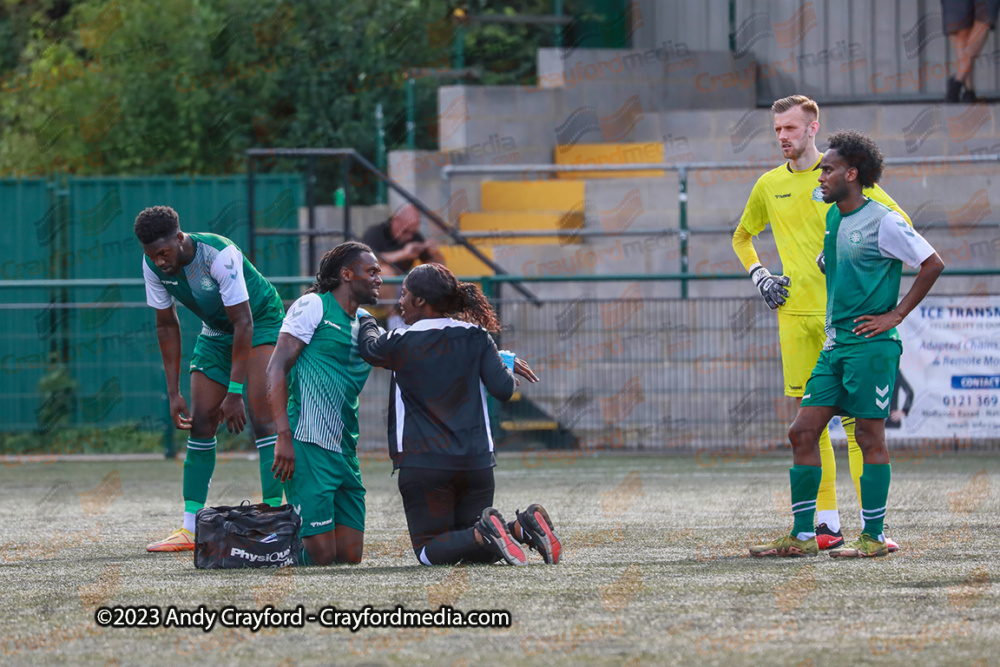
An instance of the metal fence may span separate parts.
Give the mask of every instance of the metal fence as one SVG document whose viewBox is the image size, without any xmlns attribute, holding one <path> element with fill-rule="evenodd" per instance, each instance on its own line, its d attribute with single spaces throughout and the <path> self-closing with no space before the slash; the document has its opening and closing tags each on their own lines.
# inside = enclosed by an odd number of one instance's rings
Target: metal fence
<svg viewBox="0 0 1000 667">
<path fill-rule="evenodd" d="M 246 178 L 130 177 L 67 178 L 58 180 L 0 180 L 0 218 L 9 234 L 0 268 L 0 395 L 3 401 L 3 432 L 35 433 L 37 441 L 48 448 L 77 451 L 91 447 L 88 432 L 124 423 L 144 432 L 167 432 L 161 367 L 151 314 L 146 310 L 141 283 L 141 249 L 133 230 L 134 216 L 152 203 L 170 205 L 180 214 L 182 227 L 224 235 L 245 247 L 248 212 Z M 259 226 L 270 230 L 296 226 L 302 198 L 302 177 L 291 174 L 270 174 L 258 177 L 258 196 L 252 208 Z M 299 239 L 270 239 L 260 247 L 258 268 L 269 275 L 299 273 Z M 191 333 L 201 326 L 181 308 L 183 330 Z M 194 338 L 185 339 L 188 354 Z M 71 437 L 65 429 L 77 429 Z"/>
<path fill-rule="evenodd" d="M 569 445 L 584 451 L 626 449 L 655 451 L 725 449 L 763 453 L 784 447 L 786 429 L 794 415 L 794 404 L 784 397 L 776 318 L 758 299 L 685 299 L 643 298 L 639 281 L 680 280 L 682 275 L 602 276 L 625 286 L 620 299 L 545 300 L 540 306 L 522 299 L 494 299 L 505 328 L 497 342 L 527 360 L 542 378 L 539 384 L 521 383 L 517 404 L 531 406 L 544 423 L 526 428 L 497 411 L 498 442 L 510 449 L 533 449 Z M 100 452 L 101 435 L 115 428 L 142 433 L 164 445 L 181 438 L 170 424 L 153 315 L 144 303 L 141 279 L 72 281 L 1 281 L 0 286 L 15 289 L 24 297 L 57 288 L 72 292 L 70 302 L 56 305 L 37 300 L 3 304 L 0 367 L 4 413 L 2 434 L 20 434 L 19 451 L 66 453 Z M 361 451 L 385 452 L 389 373 L 375 368 L 361 397 Z M 194 317 L 181 307 L 183 373 L 200 327 Z M 526 279 L 520 275 L 483 280 L 484 291 L 495 295 L 498 282 Z M 309 279 L 285 276 L 272 281 L 294 291 Z M 252 448 L 249 434 L 227 440 L 225 447 Z M 560 444 L 547 437 L 554 428 L 571 435 Z M 745 280 L 745 276 L 714 276 L 699 280 Z M 0 437 L 0 453 L 11 454 L 10 441 Z M 188 395 L 189 380 L 181 377 L 182 394 Z M 117 290 L 115 300 L 107 297 L 109 286 Z"/>
<path fill-rule="evenodd" d="M 561 174 L 590 174 L 598 172 L 662 172 L 664 183 L 663 193 L 677 191 L 677 226 L 662 225 L 654 229 L 631 226 L 628 230 L 600 228 L 582 230 L 572 227 L 559 230 L 560 240 L 597 239 L 604 237 L 638 236 L 648 238 L 668 235 L 677 237 L 676 267 L 679 272 L 680 298 L 688 298 L 691 269 L 699 273 L 692 259 L 697 252 L 703 260 L 719 249 L 712 238 L 724 238 L 721 255 L 733 259 L 729 245 L 735 226 L 691 224 L 689 220 L 692 208 L 690 192 L 697 187 L 702 198 L 708 189 L 698 186 L 692 175 L 701 172 L 721 171 L 756 178 L 761 174 L 761 165 L 753 162 L 728 162 L 705 162 L 606 164 L 445 165 L 441 170 L 445 198 L 451 200 L 452 180 L 457 176 L 495 175 L 500 177 L 530 180 Z M 1000 228 L 1000 223 L 989 206 L 988 190 L 1000 161 L 1000 154 L 989 153 L 980 155 L 886 158 L 886 169 L 912 167 L 925 175 L 962 167 L 978 166 L 988 170 L 975 179 L 964 176 L 969 183 L 983 181 L 987 186 L 968 199 L 961 194 L 958 205 L 971 211 L 948 215 L 941 203 L 942 193 L 935 194 L 938 199 L 910 210 L 914 224 L 939 250 L 943 250 L 932 235 L 942 232 L 947 233 L 949 243 L 958 239 L 983 243 L 987 261 L 983 268 L 996 266 L 995 236 L 986 230 Z M 520 237 L 534 234 L 552 236 L 552 230 L 510 232 L 501 230 L 480 234 L 466 232 L 466 236 Z M 699 235 L 711 239 L 699 242 L 700 247 L 692 249 L 692 238 Z M 976 199 L 977 194 L 987 201 L 984 208 Z M 963 264 L 964 268 L 976 270 L 981 267 Z M 955 182 L 946 182 L 945 188 L 955 188 Z M 703 198 L 696 205 L 707 206 Z M 956 173 L 956 178 L 962 178 L 964 174 Z M 984 232 L 989 235 L 980 239 Z"/>
<path fill-rule="evenodd" d="M 784 439 L 789 416 L 784 397 L 775 317 L 757 300 L 733 299 L 690 300 L 670 299 L 643 299 L 637 288 L 634 297 L 615 300 L 585 300 L 551 301 L 538 308 L 521 301 L 499 303 L 505 328 L 502 344 L 529 362 L 542 381 L 537 384 L 523 383 L 520 392 L 580 439 L 580 449 L 631 448 L 658 450 L 697 447 L 718 447 L 735 441 Z"/>
<path fill-rule="evenodd" d="M 152 310 L 146 305 L 142 279 L 0 281 L 0 398 L 3 417 L 0 436 L 0 455 L 29 452 L 63 454 L 102 453 L 109 436 L 147 443 L 147 448 L 169 450 L 183 442 L 183 432 L 176 431 L 170 422 L 163 370 Z M 384 448 L 386 405 L 389 381 L 387 372 L 376 370 L 371 376 L 362 406 L 363 429 L 368 449 Z M 202 323 L 184 307 L 178 307 L 182 343 L 181 394 L 190 399 L 189 360 Z M 229 448 L 253 450 L 252 435 L 246 432 L 238 437 L 219 436 Z M 304 278 L 276 280 L 283 290 L 299 294 Z M 65 302 L 50 302 L 50 293 L 57 291 L 68 295 Z"/>
<path fill-rule="evenodd" d="M 522 396 L 586 443 L 605 440 L 629 447 L 654 448 L 720 443 L 735 438 L 779 436 L 786 420 L 770 402 L 782 397 L 775 322 L 758 302 L 739 299 L 707 300 L 643 299 L 637 290 L 637 298 L 551 301 L 538 306 L 524 300 L 497 302 L 505 327 L 500 343 L 515 350 L 537 370 L 543 382 L 522 388 Z M 0 368 L 3 377 L 4 431 L 37 433 L 40 443 L 50 443 L 62 428 L 97 429 L 127 424 L 136 429 L 170 431 L 162 368 L 152 313 L 144 303 L 142 281 L 76 283 L 47 280 L 44 286 L 18 288 L 23 293 L 68 289 L 74 294 L 70 303 L 52 304 L 42 301 L 3 304 L 3 351 Z M 363 449 L 384 448 L 388 373 L 375 370 L 362 397 Z M 187 310 L 179 307 L 183 343 L 181 367 L 185 374 L 199 324 Z M 188 378 L 181 378 L 182 393 L 187 394 Z"/>
</svg>

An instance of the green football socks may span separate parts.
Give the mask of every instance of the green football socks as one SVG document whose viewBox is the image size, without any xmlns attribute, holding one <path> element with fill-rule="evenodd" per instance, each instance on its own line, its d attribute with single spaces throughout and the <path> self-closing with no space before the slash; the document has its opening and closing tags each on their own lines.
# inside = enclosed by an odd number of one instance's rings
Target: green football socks
<svg viewBox="0 0 1000 667">
<path fill-rule="evenodd" d="M 861 493 L 862 516 L 864 521 L 863 532 L 880 541 L 884 541 L 884 518 L 886 513 L 887 499 L 891 478 L 891 464 L 875 464 L 865 463 L 860 481 Z"/>
<path fill-rule="evenodd" d="M 183 468 L 184 528 L 194 533 L 196 513 L 205 506 L 208 491 L 214 471 L 216 459 L 216 439 L 199 439 L 189 438 Z"/>
<path fill-rule="evenodd" d="M 794 523 L 791 533 L 799 539 L 807 539 L 815 535 L 815 528 L 814 523 L 818 491 L 822 477 L 822 466 L 815 466 L 793 465 L 790 469 L 791 498 Z"/>
<path fill-rule="evenodd" d="M 186 512 L 195 513 L 205 506 L 208 491 L 215 466 L 216 458 L 216 439 L 200 440 L 189 437 L 183 469 L 183 494 Z"/>
</svg>

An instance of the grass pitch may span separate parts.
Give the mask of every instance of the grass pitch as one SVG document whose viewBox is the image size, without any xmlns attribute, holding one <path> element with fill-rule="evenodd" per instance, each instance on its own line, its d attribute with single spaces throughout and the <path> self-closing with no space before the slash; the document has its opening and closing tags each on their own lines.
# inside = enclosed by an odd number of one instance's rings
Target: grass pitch
<svg viewBox="0 0 1000 667">
<path fill-rule="evenodd" d="M 899 555 L 868 561 L 836 561 L 823 554 L 813 559 L 750 560 L 746 545 L 768 540 L 790 527 L 787 457 L 760 457 L 745 463 L 683 457 L 520 457 L 500 459 L 495 505 L 509 517 L 532 501 L 547 507 L 566 545 L 563 563 L 546 567 L 534 553 L 531 566 L 419 567 L 407 541 L 401 502 L 387 462 L 362 458 L 367 493 L 366 557 L 360 566 L 274 570 L 197 571 L 188 555 L 146 554 L 143 546 L 179 527 L 181 466 L 173 461 L 112 461 L 6 464 L 3 470 L 3 535 L 0 547 L 0 582 L 4 611 L 0 619 L 0 664 L 201 664 L 290 665 L 330 664 L 472 666 L 502 664 L 582 665 L 743 664 L 825 665 L 830 664 L 995 664 L 1000 650 L 1000 557 L 997 550 L 999 456 L 965 453 L 896 459 L 889 502 L 888 533 L 902 545 Z M 201 604 L 216 609 L 226 606 L 317 610 L 322 606 L 426 609 L 447 603 L 460 610 L 507 609 L 514 615 L 511 629 L 364 629 L 358 632 L 317 627 L 266 630 L 118 629 L 96 627 L 92 611 L 100 605 L 171 605 L 192 609 Z M 219 459 L 208 503 L 233 504 L 259 493 L 256 461 Z M 847 539 L 859 533 L 858 507 L 845 458 L 840 458 L 839 495 Z"/>
</svg>

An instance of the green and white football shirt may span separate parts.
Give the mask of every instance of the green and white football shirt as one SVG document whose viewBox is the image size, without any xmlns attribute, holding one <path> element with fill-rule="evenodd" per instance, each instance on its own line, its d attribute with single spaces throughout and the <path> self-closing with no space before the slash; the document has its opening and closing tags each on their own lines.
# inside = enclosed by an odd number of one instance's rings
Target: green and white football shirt
<svg viewBox="0 0 1000 667">
<path fill-rule="evenodd" d="M 234 334 L 233 328 L 224 308 L 249 301 L 255 327 L 279 326 L 284 313 L 281 300 L 276 290 L 243 255 L 239 248 L 229 239 L 213 234 L 191 233 L 195 251 L 194 259 L 177 275 L 173 276 L 161 272 L 148 257 L 144 257 L 143 270 L 148 305 L 158 309 L 168 309 L 177 299 L 203 322 L 202 336 L 217 337 Z"/>
<path fill-rule="evenodd" d="M 836 205 L 829 207 L 825 243 L 827 299 L 825 351 L 840 345 L 862 343 L 889 339 L 899 341 L 895 328 L 870 338 L 853 334 L 856 318 L 863 315 L 878 315 L 891 311 L 898 304 L 902 262 L 916 269 L 936 251 L 900 215 L 883 204 L 869 199 L 860 208 L 843 216 Z"/>
<path fill-rule="evenodd" d="M 290 374 L 288 412 L 291 431 L 296 440 L 315 444 L 326 449 L 351 455 L 355 455 L 359 434 L 358 410 L 359 396 L 372 368 L 360 357 L 357 346 L 359 327 L 358 317 L 349 317 L 331 293 L 316 294 L 306 294 L 293 303 L 279 331 L 290 334 L 306 344 Z"/>
</svg>

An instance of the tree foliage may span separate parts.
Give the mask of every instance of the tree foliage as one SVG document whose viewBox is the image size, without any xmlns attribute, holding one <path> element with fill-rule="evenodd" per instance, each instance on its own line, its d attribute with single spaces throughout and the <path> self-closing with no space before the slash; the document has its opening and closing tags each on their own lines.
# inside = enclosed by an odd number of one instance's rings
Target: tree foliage
<svg viewBox="0 0 1000 667">
<path fill-rule="evenodd" d="M 156 0 L 36 0 L 28 2 L 7 1 L 0 9 L 0 177 L 51 176 L 57 174 L 229 174 L 245 172 L 244 151 L 249 147 L 354 147 L 369 158 L 376 153 L 375 105 L 383 104 L 387 148 L 402 147 L 406 136 L 406 80 L 415 73 L 417 148 L 436 149 L 437 88 L 456 81 L 423 74 L 451 66 L 455 53 L 456 24 L 449 20 L 450 0 L 381 0 L 372 4 L 339 0 Z M 467 66 L 479 66 L 484 84 L 520 84 L 534 81 L 536 47 L 552 44 L 552 27 L 476 24 L 461 31 Z M 471 10 L 485 13 L 510 11 L 504 3 L 476 1 Z M 531 14 L 552 11 L 548 0 L 531 0 L 518 10 Z"/>
</svg>

